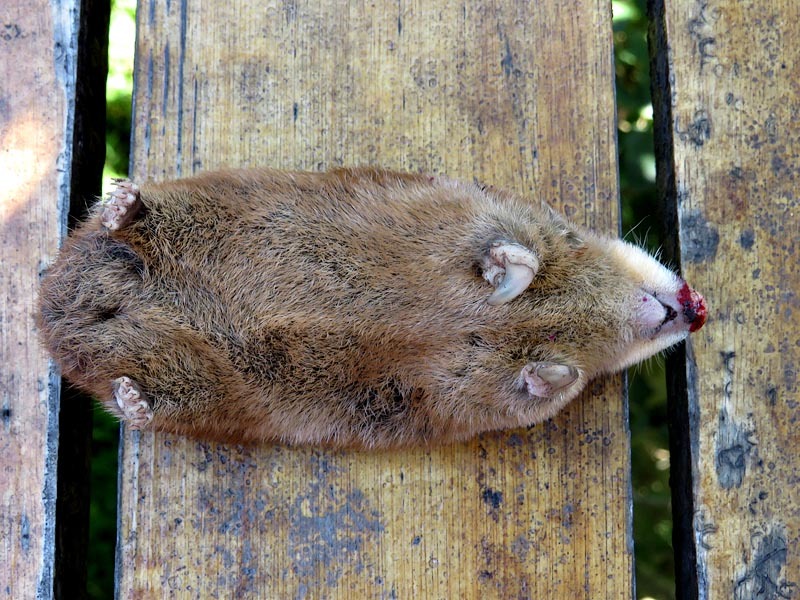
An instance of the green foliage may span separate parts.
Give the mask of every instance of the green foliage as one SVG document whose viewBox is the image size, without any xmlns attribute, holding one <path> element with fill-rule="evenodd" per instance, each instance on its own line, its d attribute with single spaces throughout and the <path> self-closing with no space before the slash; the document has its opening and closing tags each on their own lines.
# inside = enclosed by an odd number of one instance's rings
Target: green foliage
<svg viewBox="0 0 800 600">
<path fill-rule="evenodd" d="M 630 420 L 631 424 L 634 512 L 638 597 L 659 600 L 671 600 L 674 596 L 674 568 L 671 544 L 670 494 L 668 480 L 669 455 L 666 422 L 666 395 L 662 362 L 654 361 L 630 372 Z M 654 251 L 659 246 L 658 201 L 655 182 L 645 7 L 645 0 L 613 0 L 619 134 L 620 174 L 623 211 L 623 230 Z M 93 449 L 90 545 L 89 596 L 96 599 L 113 597 L 113 574 L 116 521 L 116 482 L 118 427 L 113 419 L 98 411 L 95 417 Z M 108 104 L 106 177 L 127 175 L 130 138 L 134 0 L 116 0 L 112 9 L 110 68 L 107 90 Z"/>
<path fill-rule="evenodd" d="M 104 193 L 108 191 L 109 183 L 112 177 L 125 177 L 128 173 L 128 163 L 130 151 L 131 99 L 133 72 L 133 57 L 135 37 L 135 14 L 136 4 L 135 0 L 115 0 L 112 4 L 109 35 L 109 72 L 106 84 L 107 110 L 106 133 L 106 162 L 103 175 Z"/>
<path fill-rule="evenodd" d="M 118 446 L 119 442 L 119 425 L 116 419 L 98 408 L 93 416 L 93 427 L 91 476 L 90 523 L 88 555 L 88 575 L 87 590 L 89 598 L 101 600 L 113 597 L 114 562 L 116 541 L 117 473 Z"/>
<path fill-rule="evenodd" d="M 654 250 L 657 246 L 659 229 L 654 216 L 658 209 L 658 200 L 655 188 L 655 164 L 653 147 L 652 110 L 649 85 L 649 64 L 646 34 L 647 22 L 644 11 L 644 0 L 618 0 L 613 3 L 614 11 L 614 34 L 616 85 L 618 112 L 618 136 L 623 212 L 623 230 L 633 232 L 637 239 Z"/>
</svg>

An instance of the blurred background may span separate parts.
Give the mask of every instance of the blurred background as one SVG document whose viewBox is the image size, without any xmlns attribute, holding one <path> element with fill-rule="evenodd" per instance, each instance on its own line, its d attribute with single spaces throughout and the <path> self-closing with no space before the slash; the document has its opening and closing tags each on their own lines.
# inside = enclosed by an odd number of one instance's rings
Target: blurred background
<svg viewBox="0 0 800 600">
<path fill-rule="evenodd" d="M 674 599 L 674 569 L 671 539 L 671 517 L 665 379 L 662 359 L 652 361 L 629 372 L 637 594 L 638 599 L 669 600 Z M 618 113 L 619 159 L 624 231 L 625 237 L 655 251 L 660 247 L 661 227 L 655 212 L 657 208 L 647 41 L 646 0 L 613 0 L 614 35 Z M 89 556 L 89 598 L 98 599 L 113 598 L 113 576 L 116 534 L 116 501 L 118 424 L 97 408 L 94 413 Z M 114 0 L 112 5 L 107 90 L 106 166 L 104 172 L 104 185 L 108 185 L 111 177 L 125 177 L 128 171 L 136 0 Z"/>
</svg>

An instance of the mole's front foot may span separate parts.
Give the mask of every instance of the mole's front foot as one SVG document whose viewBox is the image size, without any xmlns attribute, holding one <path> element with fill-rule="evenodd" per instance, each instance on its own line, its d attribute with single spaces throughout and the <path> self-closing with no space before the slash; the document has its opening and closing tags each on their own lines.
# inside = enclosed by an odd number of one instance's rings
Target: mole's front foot
<svg viewBox="0 0 800 600">
<path fill-rule="evenodd" d="M 489 305 L 495 306 L 507 303 L 522 294 L 532 282 L 539 267 L 539 259 L 533 251 L 519 244 L 503 242 L 495 242 L 490 247 L 483 261 L 483 277 L 496 288 L 487 301 Z"/>
<path fill-rule="evenodd" d="M 562 364 L 546 362 L 534 362 L 528 364 L 522 369 L 521 378 L 530 396 L 542 398 L 551 398 L 566 390 L 579 379 L 579 371 L 574 367 Z"/>
<path fill-rule="evenodd" d="M 112 231 L 117 231 L 131 222 L 139 211 L 141 206 L 138 186 L 127 179 L 114 179 L 115 189 L 109 192 L 108 198 L 104 203 L 101 216 L 101 221 L 103 226 Z"/>
<path fill-rule="evenodd" d="M 139 388 L 137 384 L 128 377 L 123 376 L 113 381 L 113 395 L 119 408 L 122 412 L 125 420 L 130 429 L 137 430 L 143 429 L 152 421 L 153 415 L 152 409 Z"/>
</svg>

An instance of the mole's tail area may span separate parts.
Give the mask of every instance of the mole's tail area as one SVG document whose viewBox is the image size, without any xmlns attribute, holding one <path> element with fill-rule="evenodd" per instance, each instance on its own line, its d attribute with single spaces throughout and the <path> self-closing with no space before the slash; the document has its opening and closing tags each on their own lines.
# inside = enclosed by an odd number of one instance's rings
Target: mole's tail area
<svg viewBox="0 0 800 600">
<path fill-rule="evenodd" d="M 126 244 L 111 237 L 107 230 L 95 229 L 89 222 L 66 241 L 58 259 L 46 272 L 40 288 L 37 320 L 42 341 L 61 368 L 64 376 L 83 388 L 98 375 L 97 369 L 102 362 L 102 336 L 108 322 L 125 309 L 126 305 L 140 297 L 142 290 L 144 266 L 138 255 Z"/>
</svg>

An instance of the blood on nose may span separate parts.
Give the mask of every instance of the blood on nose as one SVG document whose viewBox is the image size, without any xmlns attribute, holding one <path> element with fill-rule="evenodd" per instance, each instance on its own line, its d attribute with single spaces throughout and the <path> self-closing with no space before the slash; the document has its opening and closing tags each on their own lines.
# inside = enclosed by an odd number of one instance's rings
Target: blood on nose
<svg viewBox="0 0 800 600">
<path fill-rule="evenodd" d="M 699 330 L 704 324 L 707 318 L 707 310 L 704 299 L 701 294 L 689 287 L 688 284 L 684 285 L 677 295 L 677 299 L 681 306 L 683 314 L 687 322 L 690 323 L 689 331 L 692 332 Z"/>
</svg>

